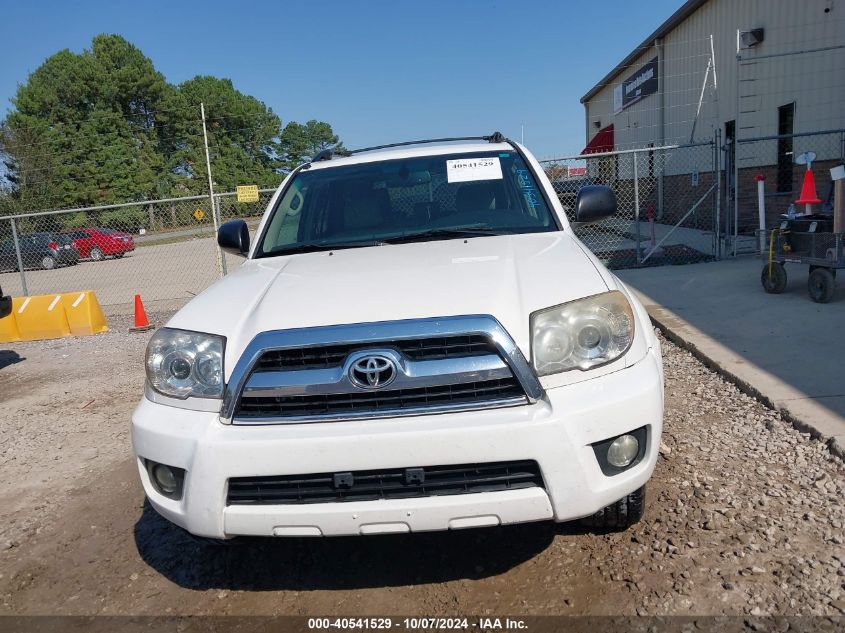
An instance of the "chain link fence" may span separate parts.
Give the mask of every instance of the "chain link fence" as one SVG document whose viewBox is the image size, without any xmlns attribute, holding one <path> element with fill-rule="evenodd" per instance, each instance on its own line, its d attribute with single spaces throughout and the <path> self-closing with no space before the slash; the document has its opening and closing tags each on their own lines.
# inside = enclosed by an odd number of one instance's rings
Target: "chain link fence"
<svg viewBox="0 0 845 633">
<path fill-rule="evenodd" d="M 19 296 L 94 289 L 102 305 L 120 311 L 131 307 L 135 293 L 151 308 L 179 307 L 243 261 L 239 257 L 223 254 L 216 246 L 215 225 L 234 218 L 243 218 L 254 232 L 274 190 L 262 189 L 257 202 L 239 203 L 235 193 L 207 195 L 0 217 L 0 285 L 5 293 Z M 618 215 L 599 224 L 577 227 L 578 236 L 612 268 L 704 261 L 719 257 L 718 198 L 719 181 L 713 142 L 692 145 L 652 148 L 555 159 L 542 162 L 570 218 L 578 188 L 586 184 L 606 184 L 615 189 L 620 207 Z"/>
<path fill-rule="evenodd" d="M 101 305 L 108 306 L 131 305 L 135 294 L 140 294 L 146 304 L 180 305 L 206 288 L 224 273 L 243 262 L 239 257 L 228 255 L 222 256 L 216 245 L 215 232 L 215 212 L 218 224 L 234 218 L 243 218 L 254 231 L 275 189 L 260 190 L 258 202 L 239 203 L 234 193 L 215 194 L 213 207 L 209 196 L 193 196 L 128 204 L 0 217 L 0 284 L 4 293 L 19 296 L 87 290 L 95 290 Z"/>
<path fill-rule="evenodd" d="M 756 250 L 755 230 L 759 228 L 756 175 L 766 176 L 766 224 L 773 227 L 799 195 L 805 168 L 794 163 L 795 156 L 808 151 L 817 153 L 813 166 L 822 212 L 833 203 L 829 168 L 845 160 L 845 130 L 745 139 L 721 147 L 718 135 L 710 142 L 561 157 L 541 161 L 571 222 L 578 189 L 591 183 L 612 186 L 618 201 L 618 214 L 597 224 L 575 226 L 578 237 L 612 269 L 700 262 Z M 94 289 L 102 306 L 131 306 L 135 294 L 140 294 L 147 304 L 178 307 L 243 261 L 239 257 L 223 254 L 216 245 L 214 224 L 242 217 L 254 232 L 275 189 L 261 189 L 258 202 L 239 203 L 234 192 L 206 195 L 0 217 L 0 285 L 5 293 L 20 296 Z"/>
<path fill-rule="evenodd" d="M 576 226 L 577 236 L 610 268 L 626 268 L 667 264 L 682 264 L 713 260 L 719 257 L 722 245 L 719 232 L 720 178 L 718 167 L 717 140 L 710 142 L 678 146 L 655 147 L 564 157 L 541 161 L 570 220 L 574 221 L 574 206 L 578 190 L 584 185 L 599 184 L 610 186 L 616 194 L 619 212 L 613 217 L 595 224 Z"/>
<path fill-rule="evenodd" d="M 759 240 L 755 238 L 755 231 L 761 228 L 773 228 L 778 226 L 783 216 L 800 197 L 806 166 L 796 163 L 796 158 L 807 152 L 815 154 L 812 166 L 817 194 L 822 203 L 813 207 L 812 212 L 830 214 L 833 208 L 833 184 L 830 177 L 830 168 L 845 162 L 845 129 L 739 139 L 734 147 L 726 143 L 727 203 L 730 210 L 724 230 L 731 238 L 731 253 L 741 254 L 759 251 Z M 766 227 L 760 227 L 757 179 L 763 176 Z M 804 213 L 803 205 L 797 205 L 796 213 Z"/>
</svg>

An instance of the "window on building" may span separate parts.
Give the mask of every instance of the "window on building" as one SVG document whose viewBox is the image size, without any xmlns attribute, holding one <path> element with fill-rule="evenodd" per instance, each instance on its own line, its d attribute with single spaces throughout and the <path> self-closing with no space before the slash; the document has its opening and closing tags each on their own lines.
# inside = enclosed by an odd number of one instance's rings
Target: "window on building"
<svg viewBox="0 0 845 633">
<path fill-rule="evenodd" d="M 777 192 L 792 192 L 793 184 L 793 166 L 794 162 L 793 149 L 793 140 L 792 136 L 794 124 L 795 102 L 778 107 L 778 114 L 777 170 Z"/>
</svg>

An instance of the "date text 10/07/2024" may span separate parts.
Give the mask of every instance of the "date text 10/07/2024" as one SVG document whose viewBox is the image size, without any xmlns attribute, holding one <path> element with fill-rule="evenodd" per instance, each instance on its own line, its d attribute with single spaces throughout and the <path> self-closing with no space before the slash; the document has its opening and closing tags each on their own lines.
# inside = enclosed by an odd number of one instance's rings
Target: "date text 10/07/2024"
<svg viewBox="0 0 845 633">
<path fill-rule="evenodd" d="M 478 618 L 418 617 L 408 617 L 397 619 L 382 617 L 352 618 L 309 618 L 307 624 L 308 630 L 357 630 L 376 629 L 387 630 L 393 629 L 410 630 L 473 630 L 482 631 L 505 630 L 524 630 L 528 628 L 524 620 L 517 618 L 507 618 L 485 617 Z"/>
</svg>

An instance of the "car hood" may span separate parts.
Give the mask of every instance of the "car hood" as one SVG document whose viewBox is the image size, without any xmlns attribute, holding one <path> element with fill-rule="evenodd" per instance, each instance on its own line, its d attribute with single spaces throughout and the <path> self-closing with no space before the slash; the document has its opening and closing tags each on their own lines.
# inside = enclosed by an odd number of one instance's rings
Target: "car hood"
<svg viewBox="0 0 845 633">
<path fill-rule="evenodd" d="M 605 282 L 578 242 L 564 232 L 555 232 L 449 240 L 340 250 L 249 260 L 196 297 L 172 318 L 168 326 L 227 336 L 225 362 L 228 374 L 247 344 L 260 332 L 283 329 L 457 315 L 492 315 L 506 328 L 527 357 L 529 350 L 529 315 L 533 311 L 608 290 Z"/>
</svg>

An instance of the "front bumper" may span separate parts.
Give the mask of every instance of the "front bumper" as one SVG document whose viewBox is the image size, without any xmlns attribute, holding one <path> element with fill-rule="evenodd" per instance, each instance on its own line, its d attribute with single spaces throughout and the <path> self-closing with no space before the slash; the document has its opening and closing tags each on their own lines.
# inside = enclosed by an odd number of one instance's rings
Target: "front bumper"
<svg viewBox="0 0 845 633">
<path fill-rule="evenodd" d="M 551 519 L 565 521 L 588 516 L 642 486 L 654 471 L 662 427 L 663 400 L 660 350 L 652 349 L 639 363 L 619 371 L 568 386 L 549 389 L 544 399 L 530 406 L 413 417 L 311 424 L 250 427 L 221 424 L 217 414 L 179 409 L 143 400 L 132 415 L 132 440 L 144 489 L 153 507 L 166 518 L 196 535 L 219 538 L 241 535 L 340 535 L 439 530 Z M 449 496 L 301 505 L 226 506 L 228 478 L 349 471 L 434 465 L 496 462 L 533 459 L 540 465 L 545 487 Z M 648 440 L 644 458 L 634 466 L 614 476 L 603 475 L 591 444 L 647 425 Z M 143 459 L 186 469 L 184 492 L 180 500 L 167 499 L 152 486 Z"/>
</svg>

